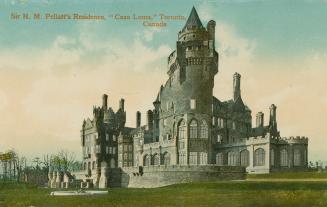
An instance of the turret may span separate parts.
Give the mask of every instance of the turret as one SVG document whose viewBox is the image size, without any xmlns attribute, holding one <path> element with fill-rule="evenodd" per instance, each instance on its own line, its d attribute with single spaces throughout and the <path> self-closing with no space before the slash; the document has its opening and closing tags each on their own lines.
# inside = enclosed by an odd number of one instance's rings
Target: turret
<svg viewBox="0 0 327 207">
<path fill-rule="evenodd" d="M 212 41 L 214 43 L 212 44 L 214 47 L 215 43 L 215 30 L 216 22 L 214 20 L 210 20 L 207 25 L 208 37 L 208 39 Z"/>
<path fill-rule="evenodd" d="M 233 77 L 233 100 L 235 101 L 239 98 L 241 97 L 241 93 L 240 86 L 241 75 L 239 73 L 235 73 Z"/>
<path fill-rule="evenodd" d="M 264 126 L 264 113 L 260 112 L 258 112 L 256 116 L 256 127 L 259 128 Z"/>
<path fill-rule="evenodd" d="M 141 113 L 142 112 L 138 111 L 136 113 L 136 128 L 139 128 L 141 125 Z"/>
</svg>

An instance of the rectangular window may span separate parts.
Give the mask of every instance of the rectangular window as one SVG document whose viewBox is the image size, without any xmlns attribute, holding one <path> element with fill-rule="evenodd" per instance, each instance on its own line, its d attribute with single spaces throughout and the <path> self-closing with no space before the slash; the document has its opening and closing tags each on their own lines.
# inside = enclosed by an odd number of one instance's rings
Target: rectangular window
<svg viewBox="0 0 327 207">
<path fill-rule="evenodd" d="M 218 153 L 216 156 L 216 164 L 219 166 L 223 166 L 223 153 Z"/>
<path fill-rule="evenodd" d="M 106 154 L 109 154 L 109 148 L 110 147 L 106 146 Z"/>
<path fill-rule="evenodd" d="M 109 153 L 112 154 L 113 150 L 112 151 L 112 147 L 109 147 Z"/>
<path fill-rule="evenodd" d="M 217 142 L 220 143 L 222 142 L 222 136 L 221 135 L 217 135 Z"/>
<path fill-rule="evenodd" d="M 128 159 L 128 154 L 126 153 L 124 153 L 124 160 Z"/>
<path fill-rule="evenodd" d="M 129 166 L 133 166 L 133 162 L 129 162 Z"/>
<path fill-rule="evenodd" d="M 100 153 L 101 151 L 100 145 L 96 145 L 95 149 L 96 153 Z"/>
<path fill-rule="evenodd" d="M 197 152 L 190 152 L 190 164 L 193 165 L 197 165 Z"/>
<path fill-rule="evenodd" d="M 109 134 L 106 134 L 106 141 L 109 141 Z"/>
<path fill-rule="evenodd" d="M 133 145 L 129 145 L 129 151 L 132 151 L 133 149 Z"/>
<path fill-rule="evenodd" d="M 207 153 L 205 152 L 200 152 L 200 164 L 202 165 L 206 165 L 207 163 Z"/>
<path fill-rule="evenodd" d="M 182 141 L 180 142 L 179 143 L 179 149 L 184 149 L 184 142 Z"/>
<path fill-rule="evenodd" d="M 167 119 L 163 119 L 163 126 L 166 126 L 167 124 Z"/>
<path fill-rule="evenodd" d="M 128 149 L 128 145 L 125 144 L 124 147 L 124 151 L 127 151 Z"/>
<path fill-rule="evenodd" d="M 131 160 L 133 157 L 132 153 L 129 153 L 129 159 Z"/>
<path fill-rule="evenodd" d="M 116 141 L 117 139 L 116 135 L 113 135 L 113 141 Z"/>
<path fill-rule="evenodd" d="M 191 109 L 195 109 L 196 107 L 196 100 L 195 99 L 191 99 L 190 102 L 190 107 Z"/>
<path fill-rule="evenodd" d="M 216 121 L 215 117 L 212 117 L 212 125 L 215 126 L 216 125 Z M 218 126 L 219 124 L 219 118 L 218 120 Z"/>
</svg>

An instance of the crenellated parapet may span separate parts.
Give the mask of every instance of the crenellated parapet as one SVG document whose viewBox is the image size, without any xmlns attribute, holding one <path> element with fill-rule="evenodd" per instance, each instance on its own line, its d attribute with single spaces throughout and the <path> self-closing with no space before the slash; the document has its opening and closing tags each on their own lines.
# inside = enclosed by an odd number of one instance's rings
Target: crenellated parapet
<svg viewBox="0 0 327 207">
<path fill-rule="evenodd" d="M 290 144 L 308 144 L 308 137 L 302 136 L 292 136 L 288 137 L 282 137 L 281 139 L 285 141 Z"/>
</svg>

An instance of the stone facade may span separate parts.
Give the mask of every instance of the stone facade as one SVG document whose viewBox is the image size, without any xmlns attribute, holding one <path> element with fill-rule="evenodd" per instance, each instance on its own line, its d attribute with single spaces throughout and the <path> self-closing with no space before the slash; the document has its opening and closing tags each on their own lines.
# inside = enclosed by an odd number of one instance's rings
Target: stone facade
<svg viewBox="0 0 327 207">
<path fill-rule="evenodd" d="M 147 183 L 163 180 L 167 183 L 177 183 L 180 176 L 180 183 L 184 180 L 194 181 L 205 175 L 218 178 L 228 177 L 240 178 L 245 169 L 250 173 L 266 173 L 284 170 L 305 170 L 307 166 L 307 153 L 308 138 L 301 137 L 282 138 L 277 128 L 276 107 L 273 103 L 270 107 L 269 124 L 264 126 L 264 114 L 260 111 L 256 116 L 256 127 L 252 126 L 251 109 L 243 102 L 241 94 L 241 74 L 235 73 L 233 77 L 233 99 L 226 101 L 222 101 L 213 96 L 214 78 L 218 71 L 218 54 L 215 48 L 215 21 L 210 20 L 204 28 L 194 7 L 185 25 L 179 33 L 176 48 L 168 57 L 168 79 L 165 84 L 161 86 L 153 103 L 154 108 L 147 111 L 147 120 L 145 125 L 141 125 L 141 112 L 136 112 L 136 128 L 125 127 L 126 113 L 124 109 L 124 99 L 121 100 L 119 110 L 115 113 L 112 109 L 107 107 L 107 95 L 103 95 L 103 107 L 94 107 L 93 111 L 94 117 L 83 122 L 81 133 L 84 160 L 85 180 L 89 179 L 97 186 L 105 186 L 99 180 L 106 180 L 107 186 L 114 182 L 116 186 L 133 186 L 141 187 L 142 180 Z M 129 179 L 132 184 L 126 184 L 126 174 Z M 173 178 L 171 182 L 167 181 L 167 177 Z"/>
</svg>

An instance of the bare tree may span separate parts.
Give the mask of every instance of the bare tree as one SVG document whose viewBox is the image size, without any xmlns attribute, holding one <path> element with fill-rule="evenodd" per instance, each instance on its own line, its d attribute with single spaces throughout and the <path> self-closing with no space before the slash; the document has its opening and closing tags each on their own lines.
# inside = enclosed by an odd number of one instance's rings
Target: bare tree
<svg viewBox="0 0 327 207">
<path fill-rule="evenodd" d="M 66 150 L 60 150 L 58 153 L 50 157 L 50 164 L 55 170 L 62 171 L 72 171 L 75 167 L 75 157 L 74 153 L 70 152 Z"/>
<path fill-rule="evenodd" d="M 75 161 L 75 157 L 74 153 L 70 152 L 66 150 L 61 150 L 58 154 L 61 160 L 62 168 L 62 170 L 66 171 L 70 171 L 72 170 L 72 166 Z"/>
<path fill-rule="evenodd" d="M 48 174 L 51 164 L 51 162 L 53 155 L 45 154 L 44 153 L 43 158 L 41 162 L 43 170 L 45 170 Z"/>
</svg>

